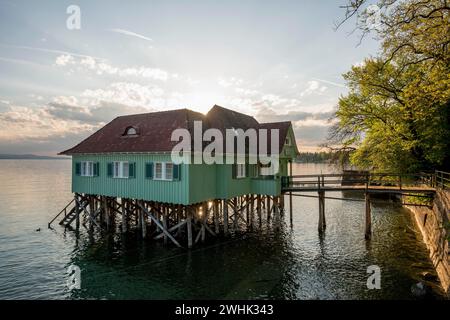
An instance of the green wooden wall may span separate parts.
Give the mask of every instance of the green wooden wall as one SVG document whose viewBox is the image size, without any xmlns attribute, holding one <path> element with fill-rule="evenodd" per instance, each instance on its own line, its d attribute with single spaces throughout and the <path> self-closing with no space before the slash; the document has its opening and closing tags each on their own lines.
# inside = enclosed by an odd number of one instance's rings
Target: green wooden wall
<svg viewBox="0 0 450 320">
<path fill-rule="evenodd" d="M 281 177 L 288 175 L 288 161 L 297 155 L 297 149 L 295 145 L 295 138 L 291 127 L 289 133 L 293 142 L 293 146 L 284 146 L 280 158 L 280 171 L 276 176 L 270 179 L 266 177 L 260 177 L 232 178 L 232 165 L 222 164 L 215 164 L 211 165 L 201 164 L 181 165 L 180 181 L 164 181 L 145 178 L 145 164 L 149 162 L 171 162 L 170 154 L 115 154 L 77 155 L 72 157 L 72 191 L 77 193 L 96 194 L 118 197 L 142 199 L 168 203 L 174 203 L 186 205 L 216 199 L 227 199 L 246 194 L 256 194 L 278 196 L 281 192 Z M 108 177 L 107 172 L 107 164 L 116 161 L 127 161 L 136 163 L 136 171 L 135 178 L 124 179 Z M 99 162 L 99 176 L 93 177 L 83 177 L 75 174 L 75 162 L 90 161 Z"/>
</svg>

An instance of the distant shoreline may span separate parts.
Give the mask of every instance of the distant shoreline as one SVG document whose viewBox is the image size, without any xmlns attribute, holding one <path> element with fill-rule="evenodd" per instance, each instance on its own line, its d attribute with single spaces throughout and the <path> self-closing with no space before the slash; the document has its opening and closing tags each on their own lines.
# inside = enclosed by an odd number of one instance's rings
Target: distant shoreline
<svg viewBox="0 0 450 320">
<path fill-rule="evenodd" d="M 16 155 L 0 154 L 0 160 L 67 160 L 72 159 L 69 157 L 58 157 L 48 156 L 28 155 Z"/>
</svg>

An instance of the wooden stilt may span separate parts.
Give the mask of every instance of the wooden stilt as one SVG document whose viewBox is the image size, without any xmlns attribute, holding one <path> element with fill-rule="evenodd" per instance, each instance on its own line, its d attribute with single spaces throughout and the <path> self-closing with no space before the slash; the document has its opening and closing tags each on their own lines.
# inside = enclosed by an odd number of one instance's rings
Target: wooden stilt
<svg viewBox="0 0 450 320">
<path fill-rule="evenodd" d="M 324 191 L 320 191 L 318 192 L 319 196 L 319 224 L 318 229 L 320 233 L 324 232 L 326 227 L 325 216 L 325 193 Z"/>
<path fill-rule="evenodd" d="M 192 212 L 189 207 L 188 209 L 187 207 L 187 224 L 186 222 L 187 230 L 188 244 L 188 248 L 192 248 L 193 243 L 192 234 Z"/>
<path fill-rule="evenodd" d="M 257 197 L 257 211 L 259 223 L 260 228 L 262 224 L 262 217 L 261 200 L 261 195 L 258 194 Z"/>
<path fill-rule="evenodd" d="M 289 192 L 289 207 L 290 221 L 290 225 L 292 228 L 293 224 L 293 205 L 292 192 Z"/>
<path fill-rule="evenodd" d="M 274 197 L 273 200 L 274 215 L 275 229 L 279 229 L 280 221 L 281 220 L 280 215 L 280 197 Z"/>
<path fill-rule="evenodd" d="M 238 197 L 234 198 L 233 209 L 234 214 L 233 215 L 233 229 L 235 232 L 238 228 L 238 218 L 239 212 L 238 201 Z"/>
<path fill-rule="evenodd" d="M 126 233 L 127 231 L 127 215 L 126 202 L 123 198 L 121 199 L 122 205 L 122 233 Z"/>
<path fill-rule="evenodd" d="M 213 205 L 213 213 L 214 217 L 215 233 L 218 234 L 219 234 L 220 231 L 219 226 L 219 202 L 216 200 L 214 200 Z"/>
<path fill-rule="evenodd" d="M 93 232 L 94 226 L 94 217 L 93 213 L 95 212 L 95 201 L 93 196 L 89 196 L 89 218 L 90 216 L 89 223 L 89 232 Z"/>
<path fill-rule="evenodd" d="M 78 232 L 80 225 L 80 219 L 81 209 L 78 203 L 80 201 L 79 199 L 79 195 L 77 194 L 75 194 L 75 199 L 76 199 L 75 203 L 76 209 L 76 229 Z"/>
<path fill-rule="evenodd" d="M 102 197 L 103 208 L 104 216 L 104 223 L 106 224 L 106 228 L 108 231 L 111 230 L 111 226 L 110 211 L 109 202 L 107 197 Z"/>
<path fill-rule="evenodd" d="M 147 236 L 147 229 L 146 216 L 143 211 L 140 207 L 143 206 L 143 202 L 141 199 L 139 202 L 140 206 L 138 206 L 137 210 L 139 210 L 141 222 L 141 230 L 142 238 L 144 238 L 144 240 Z"/>
<path fill-rule="evenodd" d="M 250 228 L 253 228 L 254 220 L 254 202 L 255 198 L 254 200 L 254 195 L 250 195 L 250 220 L 249 222 Z"/>
<path fill-rule="evenodd" d="M 202 223 L 201 232 L 201 241 L 204 242 L 205 242 L 206 235 L 205 224 L 206 224 L 208 219 L 208 215 L 209 211 L 208 212 L 208 207 L 207 203 L 204 203 L 202 206 L 203 215 L 202 215 L 201 219 Z"/>
<path fill-rule="evenodd" d="M 223 213 L 224 219 L 223 217 L 224 223 L 224 234 L 227 235 L 228 233 L 228 222 L 229 224 L 228 217 L 228 205 L 227 200 L 223 200 Z"/>
<path fill-rule="evenodd" d="M 250 212 L 249 199 L 250 199 L 249 195 L 245 195 L 245 202 L 246 206 L 245 204 L 246 220 L 247 226 L 251 225 L 250 224 Z"/>
<path fill-rule="evenodd" d="M 270 199 L 271 201 L 270 196 L 267 196 L 266 203 L 267 201 L 267 210 L 266 208 L 267 214 L 267 220 L 269 223 L 271 216 L 271 212 Z"/>
<path fill-rule="evenodd" d="M 371 227 L 371 212 L 370 199 L 370 195 L 367 191 L 365 194 L 365 239 L 370 241 L 372 232 Z"/>
<path fill-rule="evenodd" d="M 162 210 L 162 224 L 164 229 L 167 230 L 168 228 L 168 209 L 167 207 L 163 207 Z M 168 236 L 165 232 L 163 237 L 164 241 L 165 246 L 166 245 L 168 241 Z"/>
</svg>

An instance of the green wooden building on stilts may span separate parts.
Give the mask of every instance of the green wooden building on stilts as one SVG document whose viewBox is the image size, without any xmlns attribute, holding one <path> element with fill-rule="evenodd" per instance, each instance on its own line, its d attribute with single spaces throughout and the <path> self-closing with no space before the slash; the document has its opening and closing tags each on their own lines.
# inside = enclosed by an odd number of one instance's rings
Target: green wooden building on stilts
<svg viewBox="0 0 450 320">
<path fill-rule="evenodd" d="M 189 248 L 207 238 L 229 233 L 240 228 L 254 228 L 264 220 L 279 221 L 284 211 L 284 198 L 281 187 L 283 178 L 290 174 L 292 160 L 299 155 L 291 122 L 258 123 L 253 117 L 215 105 L 206 115 L 186 109 L 122 116 L 115 119 L 74 147 L 60 153 L 72 156 L 72 190 L 75 198 L 54 218 L 63 226 L 77 229 L 83 225 L 92 231 L 98 229 L 113 232 L 118 231 L 125 232 L 137 228 L 142 236 Z M 273 174 L 264 174 L 265 166 L 260 163 L 221 164 L 191 163 L 174 163 L 172 153 L 177 141 L 172 141 L 172 133 L 177 129 L 184 129 L 195 135 L 195 122 L 201 122 L 203 130 L 214 128 L 223 133 L 229 129 L 279 130 L 278 153 L 279 170 Z"/>
</svg>

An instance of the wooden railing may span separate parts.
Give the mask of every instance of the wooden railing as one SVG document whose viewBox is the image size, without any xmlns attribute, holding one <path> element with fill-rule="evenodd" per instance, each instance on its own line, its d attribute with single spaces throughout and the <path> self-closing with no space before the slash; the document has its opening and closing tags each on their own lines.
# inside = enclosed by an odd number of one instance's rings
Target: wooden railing
<svg viewBox="0 0 450 320">
<path fill-rule="evenodd" d="M 367 188 L 375 186 L 396 187 L 400 189 L 404 187 L 431 187 L 442 186 L 440 187 L 450 186 L 450 174 L 442 172 L 434 173 L 403 174 L 391 173 L 347 173 L 331 174 L 309 175 L 295 175 L 282 177 L 282 188 L 302 188 L 309 189 L 314 188 L 319 189 L 327 187 L 358 186 L 364 186 Z"/>
<path fill-rule="evenodd" d="M 435 187 L 443 189 L 449 189 L 450 187 L 450 173 L 441 171 L 435 171 L 435 179 L 434 184 L 435 182 Z"/>
<path fill-rule="evenodd" d="M 64 218 L 67 214 L 67 211 L 68 207 L 74 203 L 75 199 L 74 197 L 57 215 L 48 223 L 48 228 L 50 228 L 52 223 L 63 213 L 64 213 Z"/>
</svg>

